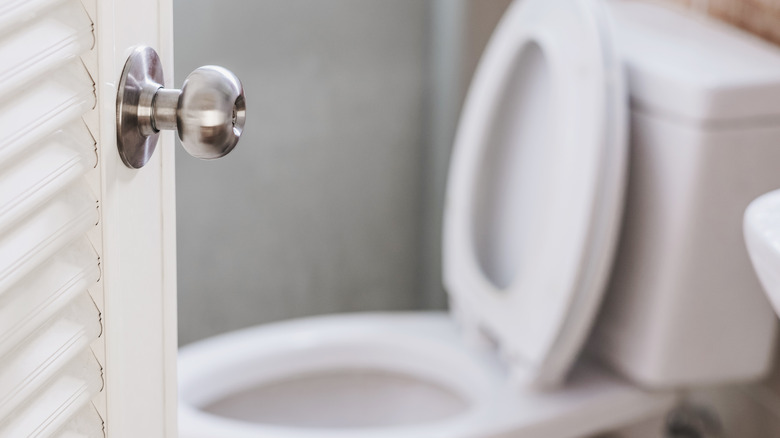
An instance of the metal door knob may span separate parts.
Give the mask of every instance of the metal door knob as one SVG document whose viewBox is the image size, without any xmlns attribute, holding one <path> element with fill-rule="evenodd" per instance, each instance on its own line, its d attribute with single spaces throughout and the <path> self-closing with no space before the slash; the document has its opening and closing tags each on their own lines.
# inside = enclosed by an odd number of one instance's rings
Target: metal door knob
<svg viewBox="0 0 780 438">
<path fill-rule="evenodd" d="M 193 71 L 185 80 L 181 90 L 164 88 L 162 67 L 157 53 L 151 47 L 139 47 L 131 54 L 126 63 L 120 80 L 117 98 L 117 142 L 120 155 L 124 163 L 130 168 L 141 168 L 147 163 L 155 149 L 159 130 L 176 130 L 186 151 L 197 158 L 212 159 L 224 156 L 235 147 L 242 133 L 245 120 L 245 97 L 240 80 L 228 70 L 217 66 L 204 66 Z"/>
</svg>

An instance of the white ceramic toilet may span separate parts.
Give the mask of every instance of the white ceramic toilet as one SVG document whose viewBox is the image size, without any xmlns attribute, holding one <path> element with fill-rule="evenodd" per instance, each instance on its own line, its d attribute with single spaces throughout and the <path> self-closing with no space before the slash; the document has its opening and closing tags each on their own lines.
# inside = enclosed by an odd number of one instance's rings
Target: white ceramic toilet
<svg viewBox="0 0 780 438">
<path fill-rule="evenodd" d="M 444 276 L 452 313 L 427 312 L 332 315 L 264 325 L 222 335 L 186 346 L 180 351 L 180 437 L 185 438 L 312 438 L 337 437 L 450 438 L 473 437 L 564 438 L 585 437 L 662 415 L 674 406 L 678 389 L 760 378 L 771 365 L 776 319 L 755 277 L 742 242 L 741 213 L 754 197 L 780 185 L 780 51 L 736 30 L 653 4 L 591 0 L 527 0 L 511 5 L 483 56 L 464 108 L 450 169 L 444 231 Z"/>
</svg>

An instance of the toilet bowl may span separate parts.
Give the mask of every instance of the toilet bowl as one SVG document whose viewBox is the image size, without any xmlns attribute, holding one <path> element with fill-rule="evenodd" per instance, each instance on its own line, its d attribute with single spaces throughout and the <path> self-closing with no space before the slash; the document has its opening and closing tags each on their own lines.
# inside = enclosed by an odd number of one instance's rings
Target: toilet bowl
<svg viewBox="0 0 780 438">
<path fill-rule="evenodd" d="M 285 438 L 363 437 L 444 438 L 501 436 L 574 437 L 597 432 L 663 412 L 672 403 L 672 395 L 651 395 L 591 365 L 580 366 L 567 384 L 566 392 L 525 392 L 507 384 L 507 370 L 494 354 L 464 349 L 460 331 L 448 314 L 435 312 L 411 312 L 338 315 L 315 317 L 259 326 L 222 335 L 182 348 L 180 355 L 180 437 Z"/>
<path fill-rule="evenodd" d="M 443 280 L 450 299 L 450 313 L 380 313 L 324 316 L 253 327 L 191 344 L 180 351 L 180 434 L 181 438 L 464 437 L 577 438 L 611 430 L 663 414 L 674 405 L 678 389 L 751 380 L 763 377 L 771 363 L 776 320 L 751 267 L 742 240 L 742 213 L 751 199 L 780 185 L 774 163 L 780 162 L 780 51 L 736 30 L 654 4 L 589 0 L 527 0 L 514 3 L 505 14 L 483 56 L 466 99 L 451 162 L 444 216 Z"/>
</svg>

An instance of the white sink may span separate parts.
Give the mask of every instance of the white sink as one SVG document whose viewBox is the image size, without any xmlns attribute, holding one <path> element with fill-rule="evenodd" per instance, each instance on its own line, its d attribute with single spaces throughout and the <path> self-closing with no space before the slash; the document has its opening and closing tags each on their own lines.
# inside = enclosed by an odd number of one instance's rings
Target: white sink
<svg viewBox="0 0 780 438">
<path fill-rule="evenodd" d="M 766 293 L 770 300 L 777 314 L 780 315 L 780 189 L 760 196 L 751 203 L 746 210 L 744 218 L 744 235 L 750 258 Z"/>
</svg>

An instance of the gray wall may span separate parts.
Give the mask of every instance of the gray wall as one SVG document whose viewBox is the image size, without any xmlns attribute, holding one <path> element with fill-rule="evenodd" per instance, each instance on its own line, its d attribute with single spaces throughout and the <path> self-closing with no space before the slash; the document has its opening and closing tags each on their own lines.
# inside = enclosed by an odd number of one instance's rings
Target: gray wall
<svg viewBox="0 0 780 438">
<path fill-rule="evenodd" d="M 426 127 L 425 164 L 423 175 L 424 205 L 421 221 L 421 268 L 420 286 L 423 308 L 445 308 L 446 298 L 442 283 L 442 242 L 443 208 L 449 160 L 461 107 L 470 81 L 483 50 L 502 15 L 511 2 L 510 0 L 431 0 L 431 11 L 429 15 L 429 54 L 426 61 L 429 66 L 426 85 L 429 97 L 427 102 L 428 122 Z"/>
<path fill-rule="evenodd" d="M 180 0 L 175 2 L 176 85 L 198 65 L 219 64 L 231 69 L 243 80 L 248 102 L 245 136 L 229 156 L 209 163 L 191 158 L 180 148 L 177 153 L 178 264 L 180 343 L 185 343 L 222 331 L 296 316 L 343 311 L 408 309 L 420 307 L 420 218 L 423 204 L 421 182 L 424 151 L 427 3 L 419 0 Z"/>
<path fill-rule="evenodd" d="M 217 333 L 256 324 L 305 315 L 352 311 L 443 308 L 447 302 L 441 284 L 441 214 L 450 150 L 465 89 L 487 39 L 510 0 L 175 0 L 176 85 L 199 64 L 223 64 L 242 77 L 248 98 L 248 125 L 237 150 L 221 160 L 204 163 L 177 151 L 180 342 L 185 343 Z"/>
</svg>

